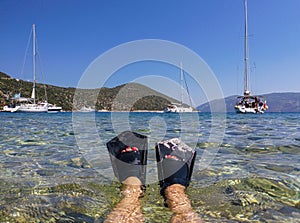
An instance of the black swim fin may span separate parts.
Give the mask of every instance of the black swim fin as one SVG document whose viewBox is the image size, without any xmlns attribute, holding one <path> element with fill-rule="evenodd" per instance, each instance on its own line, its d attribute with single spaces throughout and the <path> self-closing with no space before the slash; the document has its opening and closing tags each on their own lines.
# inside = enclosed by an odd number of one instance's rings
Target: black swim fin
<svg viewBox="0 0 300 223">
<path fill-rule="evenodd" d="M 188 188 L 191 178 L 196 155 L 196 151 L 188 146 L 179 139 L 177 138 L 172 138 L 172 139 L 164 141 L 157 143 L 156 148 L 156 156 L 158 171 L 158 176 L 160 184 L 161 190 L 161 194 L 164 195 L 165 188 L 173 184 L 181 184 Z"/>
<path fill-rule="evenodd" d="M 148 145 L 147 142 L 147 136 L 142 135 L 134 132 L 128 131 L 124 131 L 116 137 L 111 140 L 107 143 L 107 146 L 109 153 L 113 169 L 115 175 L 119 180 L 121 182 L 127 178 L 133 176 L 139 178 L 143 185 L 145 185 L 146 179 L 147 150 Z"/>
</svg>

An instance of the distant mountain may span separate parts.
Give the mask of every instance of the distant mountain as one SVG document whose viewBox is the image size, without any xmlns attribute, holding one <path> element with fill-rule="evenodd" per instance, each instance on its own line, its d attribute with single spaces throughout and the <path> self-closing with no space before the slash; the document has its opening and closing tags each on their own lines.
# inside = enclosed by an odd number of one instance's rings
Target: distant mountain
<svg viewBox="0 0 300 223">
<path fill-rule="evenodd" d="M 263 95 L 265 98 L 269 107 L 270 108 L 266 111 L 269 112 L 300 112 L 300 93 L 269 93 L 271 94 L 267 94 Z M 237 95 L 233 95 L 235 96 L 230 96 L 225 98 L 224 101 L 225 99 L 226 108 L 227 112 L 235 112 L 234 106 L 236 102 L 236 99 Z M 210 103 L 207 102 L 197 107 L 197 109 L 203 112 L 210 112 Z M 210 102 L 216 106 L 220 105 L 222 100 L 218 99 Z"/>
<path fill-rule="evenodd" d="M 37 93 L 37 100 L 41 101 L 45 100 L 45 86 L 46 88 L 48 102 L 61 106 L 65 111 L 78 110 L 84 106 L 94 107 L 98 110 L 132 111 L 141 110 L 149 110 L 162 111 L 166 105 L 172 102 L 178 103 L 178 101 L 165 95 L 151 89 L 143 85 L 135 83 L 124 84 L 113 88 L 89 89 L 80 89 L 59 87 L 51 85 L 46 85 L 38 83 L 36 87 Z M 32 82 L 15 79 L 4 73 L 0 72 L 0 109 L 2 109 L 3 105 L 9 103 L 8 99 L 13 97 L 17 93 L 21 92 L 22 97 L 30 97 L 32 89 Z M 94 98 L 98 98 L 95 105 Z M 74 95 L 76 95 L 76 99 L 74 102 Z"/>
</svg>

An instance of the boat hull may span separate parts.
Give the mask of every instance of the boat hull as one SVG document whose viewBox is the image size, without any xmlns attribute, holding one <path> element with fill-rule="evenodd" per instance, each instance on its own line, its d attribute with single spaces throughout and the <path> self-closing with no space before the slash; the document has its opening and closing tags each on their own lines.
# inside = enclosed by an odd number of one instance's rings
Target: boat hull
<svg viewBox="0 0 300 223">
<path fill-rule="evenodd" d="M 48 112 L 48 108 L 47 105 L 30 104 L 24 104 L 26 105 L 21 105 L 16 112 L 30 112 L 35 113 L 40 112 L 38 113 L 44 112 Z"/>
<path fill-rule="evenodd" d="M 48 104 L 48 113 L 57 113 L 61 111 L 62 109 L 62 107 L 53 105 L 49 103 Z"/>
<path fill-rule="evenodd" d="M 48 113 L 57 113 L 61 111 L 63 109 L 59 108 L 54 108 L 56 109 L 50 108 L 52 109 L 48 108 Z"/>
<path fill-rule="evenodd" d="M 247 108 L 244 106 L 235 106 L 236 112 L 239 113 L 245 114 L 247 113 L 258 114 L 262 114 L 265 112 L 262 109 L 258 108 Z"/>
<path fill-rule="evenodd" d="M 164 110 L 165 113 L 180 113 L 193 112 L 193 108 L 189 107 L 181 107 L 174 105 L 170 106 L 167 106 Z"/>
<path fill-rule="evenodd" d="M 7 106 L 4 106 L 2 112 L 15 112 L 21 107 L 19 106 L 11 107 Z"/>
</svg>

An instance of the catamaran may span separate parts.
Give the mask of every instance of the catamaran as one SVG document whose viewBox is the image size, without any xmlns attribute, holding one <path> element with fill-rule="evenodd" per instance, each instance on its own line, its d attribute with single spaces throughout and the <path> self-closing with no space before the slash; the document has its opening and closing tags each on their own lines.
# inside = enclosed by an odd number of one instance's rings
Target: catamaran
<svg viewBox="0 0 300 223">
<path fill-rule="evenodd" d="M 7 105 L 3 107 L 3 111 L 10 112 L 58 112 L 62 110 L 62 107 L 53 105 L 47 102 L 47 98 L 46 101 L 37 101 L 36 98 L 36 59 L 37 51 L 36 46 L 37 42 L 36 37 L 36 27 L 34 23 L 32 26 L 33 55 L 33 84 L 32 93 L 30 98 L 21 97 L 21 93 L 15 94 L 11 101 L 10 105 Z"/>
<path fill-rule="evenodd" d="M 181 90 L 181 102 L 179 103 L 172 103 L 166 106 L 164 110 L 165 113 L 180 113 L 189 112 L 193 112 L 193 108 L 190 106 L 184 106 L 183 101 L 183 89 L 184 91 L 183 84 L 184 76 L 183 72 L 182 63 L 180 65 L 180 72 Z M 189 94 L 189 99 L 191 104 L 191 99 Z"/>
<path fill-rule="evenodd" d="M 248 39 L 248 17 L 247 4 L 247 0 L 244 0 L 245 21 L 244 40 L 244 95 L 242 96 L 237 97 L 237 101 L 235 107 L 235 108 L 238 113 L 263 113 L 267 110 L 268 106 L 267 107 L 266 101 L 263 96 L 255 95 L 251 95 L 249 84 L 250 80 L 249 75 L 249 66 Z"/>
</svg>

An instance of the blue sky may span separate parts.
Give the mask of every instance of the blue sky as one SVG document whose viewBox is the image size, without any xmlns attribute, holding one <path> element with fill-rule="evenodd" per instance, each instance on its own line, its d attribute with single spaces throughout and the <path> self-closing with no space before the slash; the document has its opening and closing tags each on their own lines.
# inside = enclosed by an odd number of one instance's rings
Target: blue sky
<svg viewBox="0 0 300 223">
<path fill-rule="evenodd" d="M 21 74 L 24 55 L 32 23 L 37 24 L 38 45 L 46 83 L 60 86 L 75 87 L 83 73 L 93 60 L 108 50 L 121 44 L 131 41 L 145 39 L 159 39 L 171 41 L 185 46 L 197 53 L 211 68 L 219 81 L 225 96 L 243 93 L 243 33 L 244 23 L 243 0 L 150 0 L 85 0 L 0 0 L 0 70 L 14 77 L 28 80 L 32 79 L 30 72 Z M 300 0 L 248 0 L 249 24 L 249 47 L 251 71 L 251 88 L 253 93 L 260 94 L 275 92 L 300 92 L 300 12 Z M 131 81 L 144 75 L 157 75 L 165 71 L 164 75 L 178 81 L 171 73 L 178 72 L 172 68 L 166 70 L 161 66 L 150 66 L 145 64 L 125 68 L 111 78 L 106 85 L 110 87 Z M 192 84 L 190 88 L 196 106 L 204 100 L 200 94 L 198 88 Z"/>
</svg>

